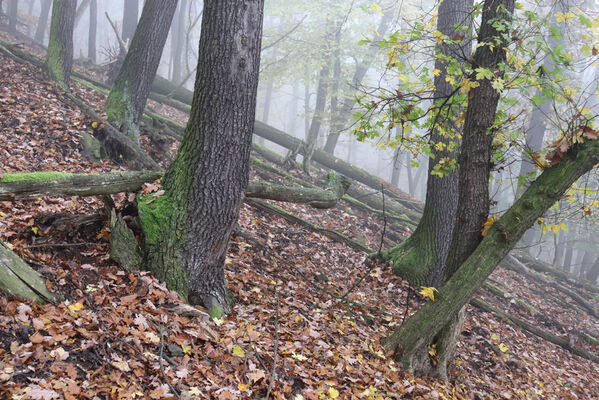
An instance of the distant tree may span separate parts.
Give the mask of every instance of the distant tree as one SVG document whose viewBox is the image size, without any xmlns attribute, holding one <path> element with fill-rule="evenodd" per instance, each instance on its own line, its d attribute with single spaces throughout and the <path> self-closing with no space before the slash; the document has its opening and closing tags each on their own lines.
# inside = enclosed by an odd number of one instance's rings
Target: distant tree
<svg viewBox="0 0 599 400">
<path fill-rule="evenodd" d="M 187 12 L 187 0 L 182 0 L 179 4 L 176 18 L 176 22 L 172 27 L 172 41 L 173 45 L 171 46 L 172 50 L 172 81 L 177 85 L 181 83 L 183 76 L 183 50 L 186 42 L 185 37 L 185 32 L 186 24 L 185 24 Z"/>
<path fill-rule="evenodd" d="M 122 39 L 125 41 L 132 40 L 135 33 L 138 20 L 138 0 L 124 0 L 123 20 L 122 27 Z M 177 1 L 173 1 L 176 3 Z"/>
<path fill-rule="evenodd" d="M 123 64 L 106 100 L 104 107 L 108 121 L 134 140 L 139 142 L 139 124 L 159 63 L 177 5 L 177 0 L 146 0 L 141 17 Z"/>
<path fill-rule="evenodd" d="M 224 264 L 230 233 L 238 215 L 248 181 L 249 159 L 254 122 L 259 65 L 264 0 L 214 0 L 204 2 L 196 81 L 192 107 L 184 138 L 175 159 L 169 167 L 162 181 L 164 194 L 150 203 L 145 197 L 138 202 L 143 230 L 145 234 L 144 247 L 147 251 L 146 264 L 158 278 L 167 282 L 168 287 L 175 289 L 193 304 L 204 304 L 215 317 L 228 310 L 224 272 Z"/>
<path fill-rule="evenodd" d="M 69 90 L 69 84 L 71 71 L 73 60 L 73 37 L 74 21 L 76 9 L 76 0 L 54 0 L 53 4 L 50 34 L 46 59 L 47 68 L 50 79 L 56 82 L 59 86 L 65 90 Z"/>
<path fill-rule="evenodd" d="M 46 28 L 48 24 L 48 19 L 50 11 L 52 4 L 52 0 L 42 0 L 41 6 L 40 17 L 39 15 L 38 23 L 34 37 L 34 39 L 37 43 L 42 44 L 44 40 Z"/>
<path fill-rule="evenodd" d="M 89 15 L 89 22 L 88 45 L 88 57 L 92 63 L 96 63 L 96 45 L 97 23 L 97 0 L 91 0 L 90 4 Z"/>
<path fill-rule="evenodd" d="M 9 32 L 13 34 L 17 33 L 18 11 L 18 0 L 9 0 L 8 6 L 9 26 Z"/>
</svg>

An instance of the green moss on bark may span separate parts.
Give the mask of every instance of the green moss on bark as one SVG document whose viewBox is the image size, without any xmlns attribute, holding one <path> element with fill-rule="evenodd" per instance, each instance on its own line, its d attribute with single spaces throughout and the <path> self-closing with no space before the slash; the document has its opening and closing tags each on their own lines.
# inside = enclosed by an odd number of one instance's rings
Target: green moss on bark
<svg viewBox="0 0 599 400">
<path fill-rule="evenodd" d="M 107 117 L 108 122 L 117 127 L 122 132 L 133 140 L 138 143 L 140 138 L 139 128 L 135 120 L 136 113 L 132 97 L 126 88 L 122 88 L 115 84 L 111 90 L 106 100 L 104 107 Z"/>
<path fill-rule="evenodd" d="M 43 181 L 69 177 L 73 175 L 72 173 L 53 171 L 42 171 L 38 172 L 13 173 L 5 174 L 0 178 L 0 182 L 6 183 L 24 181 Z"/>
<path fill-rule="evenodd" d="M 414 287 L 419 287 L 427 284 L 427 279 L 435 259 L 434 249 L 429 246 L 424 246 L 418 241 L 419 235 L 414 234 L 403 242 L 391 249 L 381 253 L 384 260 L 393 262 L 393 272 L 407 281 Z"/>
<path fill-rule="evenodd" d="M 186 272 L 181 263 L 177 249 L 181 248 L 186 232 L 174 216 L 181 214 L 175 213 L 175 203 L 166 193 L 161 196 L 154 198 L 153 194 L 138 196 L 138 207 L 141 225 L 144 233 L 143 246 L 145 259 L 147 267 L 158 280 L 166 282 L 168 288 L 177 291 L 183 298 L 187 299 L 189 286 Z"/>
</svg>

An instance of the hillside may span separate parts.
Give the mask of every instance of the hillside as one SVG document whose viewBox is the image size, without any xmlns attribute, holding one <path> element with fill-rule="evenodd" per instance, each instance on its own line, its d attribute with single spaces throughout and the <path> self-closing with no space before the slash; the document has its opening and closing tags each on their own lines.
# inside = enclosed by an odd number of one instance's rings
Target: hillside
<svg viewBox="0 0 599 400">
<path fill-rule="evenodd" d="M 413 398 L 432 399 L 599 399 L 599 365 L 470 305 L 449 382 L 413 377 L 403 372 L 379 343 L 425 300 L 385 266 L 368 261 L 364 252 L 267 211 L 250 202 L 243 206 L 236 235 L 232 235 L 226 269 L 229 288 L 236 301 L 233 312 L 222 321 L 211 321 L 182 311 L 180 298 L 145 272 L 123 272 L 109 257 L 109 230 L 100 197 L 50 197 L 27 201 L 0 201 L 0 238 L 47 279 L 47 287 L 65 297 L 57 304 L 38 305 L 0 294 L 0 391 L 6 399 L 181 398 L 235 399 L 239 398 L 316 399 L 338 398 L 375 399 Z M 39 69 L 0 53 L 0 144 L 2 173 L 39 171 L 102 172 L 125 168 L 107 161 L 89 162 L 81 153 L 82 132 L 91 132 L 90 122 L 75 105 L 65 102 Z M 583 339 L 599 336 L 599 320 L 552 285 L 500 267 L 491 277 L 491 285 L 478 298 L 598 356 L 599 346 Z M 407 236 L 410 228 L 375 217 L 343 201 L 327 211 L 286 203 L 275 203 L 281 209 L 321 227 L 341 232 L 376 251 L 385 225 L 384 248 Z M 104 95 L 74 81 L 72 91 L 96 110 L 102 110 Z M 161 154 L 166 164 L 165 148 L 176 149 L 176 144 L 145 140 L 144 144 L 151 154 Z M 184 124 L 184 113 L 151 101 L 151 108 Z M 286 182 L 286 177 L 254 168 L 251 176 L 265 180 Z M 572 287 L 598 310 L 599 293 Z M 117 205 L 125 206 L 132 193 L 113 196 Z"/>
</svg>

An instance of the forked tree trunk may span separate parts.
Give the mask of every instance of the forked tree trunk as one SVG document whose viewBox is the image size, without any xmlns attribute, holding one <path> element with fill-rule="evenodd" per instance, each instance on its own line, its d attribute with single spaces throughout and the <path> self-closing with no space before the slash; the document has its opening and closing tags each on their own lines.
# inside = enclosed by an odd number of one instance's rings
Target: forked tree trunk
<svg viewBox="0 0 599 400">
<path fill-rule="evenodd" d="M 73 38 L 74 20 L 76 8 L 76 0 L 54 0 L 53 4 L 49 43 L 46 58 L 46 64 L 50 79 L 54 81 L 64 90 L 69 91 L 69 84 L 73 59 Z"/>
<path fill-rule="evenodd" d="M 599 141 L 587 141 L 583 144 L 575 145 L 560 163 L 545 170 L 529 187 L 525 192 L 504 215 L 497 220 L 471 255 L 440 289 L 433 302 L 428 302 L 418 311 L 404 322 L 399 329 L 383 343 L 388 350 L 394 350 L 400 359 L 405 370 L 413 373 L 422 371 L 416 369 L 415 361 L 422 359 L 421 355 L 427 352 L 430 345 L 435 343 L 438 336 L 444 334 L 444 327 L 453 326 L 452 321 L 458 313 L 501 261 L 516 244 L 525 231 L 548 209 L 552 206 L 575 181 L 599 162 Z"/>
<path fill-rule="evenodd" d="M 251 0 L 240 2 L 233 0 L 213 0 L 204 4 L 197 73 L 193 104 L 185 135 L 175 159 L 169 168 L 163 180 L 164 195 L 149 204 L 142 198 L 139 202 L 141 221 L 145 236 L 146 264 L 159 279 L 167 282 L 168 287 L 175 289 L 193 304 L 204 304 L 215 317 L 228 309 L 224 271 L 225 256 L 232 227 L 237 218 L 248 181 L 249 159 L 254 121 L 262 26 L 263 0 Z"/>
<path fill-rule="evenodd" d="M 49 16 L 51 5 L 52 7 L 52 0 L 42 0 L 40 15 L 38 19 L 38 23 L 35 34 L 34 39 L 38 44 L 43 44 Z"/>
<path fill-rule="evenodd" d="M 458 172 L 450 169 L 441 177 L 432 173 L 441 166 L 441 160 L 455 160 L 458 155 L 458 128 L 453 121 L 459 114 L 459 104 L 455 105 L 452 99 L 454 92 L 452 85 L 446 81 L 447 62 L 442 58 L 438 58 L 435 63 L 435 68 L 442 72 L 434 80 L 436 90 L 434 96 L 437 100 L 439 108 L 436 112 L 435 128 L 430 132 L 430 146 L 433 156 L 429 161 L 426 197 L 423 215 L 415 232 L 406 240 L 385 254 L 385 258 L 393 260 L 393 270 L 416 287 L 423 285 L 430 286 L 439 286 L 442 280 L 451 241 L 458 201 Z M 471 23 L 470 16 L 473 0 L 445 0 L 439 5 L 437 30 L 450 38 L 460 34 L 464 36 L 463 44 L 442 44 L 437 47 L 437 52 L 445 56 L 454 58 L 458 55 L 469 56 L 471 51 Z M 436 144 L 444 146 L 441 150 L 437 150 Z M 450 120 L 446 120 L 446 115 L 451 115 Z"/>
<path fill-rule="evenodd" d="M 402 358 L 405 368 L 418 374 L 447 377 L 447 362 L 452 356 L 463 321 L 459 316 L 474 289 L 478 288 L 513 245 L 494 243 L 500 249 L 488 250 L 499 258 L 490 257 L 484 261 L 495 263 L 486 267 L 483 260 L 479 260 L 473 271 L 466 265 L 460 267 L 477 248 L 482 238 L 481 231 L 489 213 L 489 182 L 491 147 L 493 136 L 489 130 L 493 124 L 500 93 L 492 85 L 490 79 L 482 79 L 477 87 L 471 89 L 465 118 L 459 162 L 460 173 L 458 205 L 452 239 L 443 277 L 450 289 L 446 291 L 448 298 L 441 298 L 436 302 L 437 308 L 430 314 L 425 305 L 416 320 L 419 325 L 424 318 L 427 324 L 432 321 L 437 325 L 434 329 L 427 325 L 428 331 L 424 332 L 417 328 L 418 339 L 413 337 L 414 332 L 405 330 L 404 325 L 410 326 L 410 317 L 402 326 L 399 332 L 390 337 L 391 348 L 395 349 L 400 344 L 403 348 L 404 354 Z M 495 47 L 481 46 L 477 49 L 473 58 L 473 68 L 488 68 L 501 78 L 502 74 L 498 67 L 506 58 L 506 50 L 501 43 L 506 40 L 496 28 L 496 21 L 510 21 L 514 8 L 514 0 L 485 0 L 483 5 L 481 25 L 478 36 L 478 43 L 499 42 Z M 506 243 L 511 243 L 514 232 L 519 239 L 521 226 L 513 228 L 509 226 L 510 234 Z M 433 363 L 429 356 L 431 348 L 435 348 L 437 358 Z M 449 286 L 454 278 L 464 286 L 456 288 Z M 446 314 L 440 320 L 435 312 L 441 308 Z M 466 269 L 471 276 L 465 277 L 459 273 Z M 408 346 L 401 342 L 407 338 L 411 338 Z M 541 214 L 552 204 L 548 204 L 546 208 L 536 210 Z"/>
<path fill-rule="evenodd" d="M 139 23 L 123 64 L 106 100 L 104 107 L 108 121 L 133 140 L 139 143 L 139 125 L 145 106 L 160 60 L 177 4 L 177 0 L 146 0 Z"/>
</svg>

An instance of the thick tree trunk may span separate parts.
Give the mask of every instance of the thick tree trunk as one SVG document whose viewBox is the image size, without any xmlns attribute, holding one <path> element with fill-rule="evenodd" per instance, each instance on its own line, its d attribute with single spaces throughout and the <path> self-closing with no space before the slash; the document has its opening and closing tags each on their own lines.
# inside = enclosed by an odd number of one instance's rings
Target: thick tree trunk
<svg viewBox="0 0 599 400">
<path fill-rule="evenodd" d="M 415 314 L 406 320 L 385 342 L 385 347 L 390 350 L 395 350 L 406 370 L 414 371 L 413 361 L 414 357 L 427 351 L 430 345 L 435 343 L 435 338 L 440 332 L 469 300 L 503 258 L 513 247 L 524 233 L 548 208 L 552 206 L 577 179 L 592 168 L 599 160 L 599 141 L 587 141 L 583 144 L 574 146 L 560 163 L 545 170 L 530 186 L 527 190 L 504 215 L 497 220 L 474 251 L 462 265 L 440 289 L 433 302 L 428 302 Z"/>
<path fill-rule="evenodd" d="M 91 62 L 95 64 L 96 62 L 96 44 L 97 22 L 97 0 L 91 0 L 90 4 L 89 17 L 89 22 L 88 45 L 88 57 Z"/>
<path fill-rule="evenodd" d="M 443 58 L 437 58 L 435 68 L 442 72 L 435 78 L 435 97 L 439 106 L 434 129 L 430 132 L 430 147 L 433 155 L 428 164 L 428 174 L 425 207 L 419 224 L 415 232 L 405 241 L 386 253 L 386 258 L 393 261 L 393 271 L 407 280 L 414 286 L 439 286 L 442 282 L 453 231 L 458 203 L 458 171 L 449 169 L 443 177 L 433 174 L 443 160 L 455 160 L 458 155 L 458 141 L 459 129 L 453 121 L 459 113 L 459 104 L 455 105 L 452 99 L 454 91 L 452 86 L 446 79 L 447 61 Z M 469 57 L 471 50 L 471 25 L 470 16 L 473 0 L 445 0 L 439 5 L 437 30 L 450 38 L 460 34 L 465 36 L 464 44 L 442 44 L 438 46 L 437 52 L 453 59 L 457 55 Z M 446 120 L 444 115 L 452 115 L 451 119 Z M 436 149 L 439 143 L 443 146 L 441 150 Z"/>
<path fill-rule="evenodd" d="M 263 0 L 249 0 L 242 3 L 232 0 L 215 0 L 204 4 L 197 73 L 193 105 L 185 136 L 176 157 L 163 179 L 165 194 L 149 205 L 142 199 L 138 202 L 143 229 L 145 234 L 144 243 L 148 266 L 160 280 L 164 280 L 192 303 L 203 303 L 214 317 L 229 309 L 226 297 L 224 270 L 225 255 L 232 227 L 237 218 L 247 184 L 258 78 L 263 9 Z"/>
<path fill-rule="evenodd" d="M 122 31 L 122 37 L 123 41 L 132 40 L 136 31 L 138 20 L 138 0 L 124 0 L 123 16 Z"/>
<path fill-rule="evenodd" d="M 177 0 L 146 0 L 139 23 L 123 64 L 106 100 L 104 107 L 109 123 L 117 127 L 134 141 L 139 142 L 139 125 L 143 112 L 160 60 L 177 4 Z"/>
<path fill-rule="evenodd" d="M 42 0 L 40 15 L 38 19 L 38 23 L 35 34 L 34 39 L 38 44 L 43 44 L 46 30 L 48 23 L 48 19 L 50 11 L 52 4 L 52 0 Z"/>
<path fill-rule="evenodd" d="M 70 91 L 69 84 L 73 59 L 73 38 L 74 20 L 76 8 L 76 0 L 54 0 L 53 4 L 49 43 L 46 58 L 46 63 L 50 79 L 56 82 L 64 91 Z"/>
<path fill-rule="evenodd" d="M 16 296 L 32 300 L 38 303 L 42 303 L 46 301 L 57 301 L 60 297 L 48 291 L 45 284 L 45 280 L 34 270 L 13 252 L 7 246 L 4 242 L 0 242 L 0 291 Z"/>
</svg>

